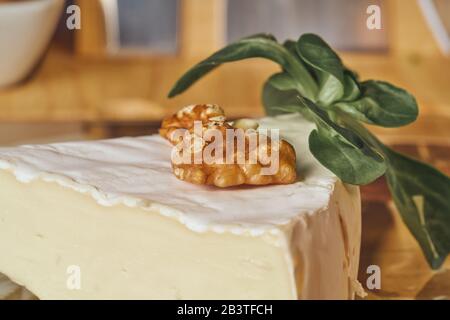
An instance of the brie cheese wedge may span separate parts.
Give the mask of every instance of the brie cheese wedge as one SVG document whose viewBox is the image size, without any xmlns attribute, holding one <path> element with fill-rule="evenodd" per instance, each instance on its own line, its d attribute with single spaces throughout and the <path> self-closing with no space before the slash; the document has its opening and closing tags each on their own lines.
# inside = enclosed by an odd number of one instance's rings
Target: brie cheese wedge
<svg viewBox="0 0 450 320">
<path fill-rule="evenodd" d="M 281 130 L 281 136 L 296 148 L 300 180 L 294 184 L 224 189 L 193 185 L 176 179 L 172 173 L 170 159 L 171 145 L 158 135 L 146 137 L 0 148 L 0 271 L 16 283 L 25 287 L 41 299 L 352 299 L 358 287 L 357 274 L 359 259 L 361 224 L 359 187 L 346 185 L 318 163 L 309 152 L 307 138 L 313 126 L 298 115 L 285 115 L 259 120 L 260 128 L 276 128 Z"/>
</svg>

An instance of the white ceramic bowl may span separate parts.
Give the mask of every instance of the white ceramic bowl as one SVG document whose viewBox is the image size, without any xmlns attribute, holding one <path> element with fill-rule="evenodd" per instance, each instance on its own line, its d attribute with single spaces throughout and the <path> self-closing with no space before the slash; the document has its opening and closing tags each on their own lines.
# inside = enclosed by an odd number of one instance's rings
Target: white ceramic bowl
<svg viewBox="0 0 450 320">
<path fill-rule="evenodd" d="M 30 0 L 24 1 L 0 3 L 0 87 L 13 84 L 21 80 L 26 77 L 36 64 L 45 50 L 53 34 L 59 19 L 64 2 L 64 0 Z"/>
</svg>

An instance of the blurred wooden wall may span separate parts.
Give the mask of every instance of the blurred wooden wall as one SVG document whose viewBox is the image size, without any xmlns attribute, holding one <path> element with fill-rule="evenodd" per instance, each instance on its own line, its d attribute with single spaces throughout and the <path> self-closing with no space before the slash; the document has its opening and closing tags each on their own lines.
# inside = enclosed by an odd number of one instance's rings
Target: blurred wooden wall
<svg viewBox="0 0 450 320">
<path fill-rule="evenodd" d="M 18 123 L 69 122 L 85 123 L 97 137 L 108 133 L 101 129 L 111 123 L 132 122 L 157 122 L 164 116 L 187 104 L 208 102 L 222 104 L 230 118 L 245 117 L 258 117 L 263 115 L 260 98 L 262 84 L 269 75 L 279 69 L 274 63 L 258 59 L 234 63 L 218 69 L 202 80 L 185 93 L 173 99 L 167 99 L 168 91 L 181 74 L 198 61 L 222 46 L 225 40 L 224 33 L 225 27 L 226 1 L 181 0 L 181 12 L 179 29 L 180 47 L 177 55 L 133 56 L 107 56 L 105 49 L 105 34 L 101 8 L 97 0 L 76 0 L 82 9 L 82 29 L 75 32 L 75 52 L 70 52 L 54 43 L 38 71 L 30 81 L 0 91 L 0 122 Z M 444 131 L 435 132 L 436 136 L 445 135 L 450 117 L 450 60 L 440 53 L 415 0 L 385 0 L 388 30 L 388 52 L 342 52 L 343 61 L 365 78 L 382 79 L 406 88 L 416 96 L 421 106 L 421 117 L 428 117 L 422 128 L 420 121 L 413 129 L 427 131 L 430 123 Z M 386 134 L 403 134 L 401 129 L 392 131 Z"/>
</svg>

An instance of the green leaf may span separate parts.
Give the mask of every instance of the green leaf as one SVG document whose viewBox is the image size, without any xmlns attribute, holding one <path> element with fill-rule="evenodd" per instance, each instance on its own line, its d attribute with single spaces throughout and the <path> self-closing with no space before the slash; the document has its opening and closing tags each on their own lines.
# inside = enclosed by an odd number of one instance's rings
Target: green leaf
<svg viewBox="0 0 450 320">
<path fill-rule="evenodd" d="M 403 89 L 396 87 L 386 82 L 370 80 L 361 83 L 361 98 L 355 101 L 339 102 L 333 105 L 338 109 L 350 115 L 355 119 L 371 124 L 387 127 L 396 127 L 405 125 L 415 121 L 418 115 L 418 109 L 417 104 L 413 96 Z"/>
<path fill-rule="evenodd" d="M 206 74 L 224 63 L 257 57 L 269 59 L 277 63 L 296 80 L 298 86 L 301 94 L 312 99 L 316 96 L 318 90 L 317 85 L 314 80 L 300 60 L 295 57 L 285 48 L 281 45 L 277 43 L 273 37 L 268 35 L 257 35 L 251 37 L 245 38 L 229 45 L 215 53 L 192 68 L 183 75 L 176 83 L 169 93 L 169 97 L 175 96 L 181 93 Z"/>
<path fill-rule="evenodd" d="M 267 80 L 273 85 L 271 86 L 273 86 L 279 90 L 284 90 L 282 91 L 291 90 L 297 90 L 298 92 L 299 88 L 297 82 L 286 72 L 282 72 L 274 74 Z M 297 91 L 297 95 L 299 94 Z"/>
<path fill-rule="evenodd" d="M 304 99 L 305 104 L 316 116 L 316 123 L 319 130 L 313 130 L 309 137 L 309 147 L 311 152 L 319 162 L 339 177 L 342 181 L 350 184 L 361 185 L 367 184 L 373 181 L 385 173 L 386 167 L 384 158 L 354 132 L 335 123 L 328 117 L 327 113 L 317 107 L 310 101 Z"/>
<path fill-rule="evenodd" d="M 341 101 L 351 101 L 357 99 L 360 95 L 361 93 L 358 82 L 353 73 L 345 69 L 344 74 L 344 94 L 342 98 L 341 97 Z"/>
<path fill-rule="evenodd" d="M 293 112 L 297 112 L 300 104 L 298 98 L 299 93 L 296 89 L 296 84 L 290 83 L 287 73 L 280 73 L 274 75 L 267 80 L 263 87 L 262 98 L 263 103 L 266 113 L 270 116 Z"/>
<path fill-rule="evenodd" d="M 319 162 L 335 174 L 344 182 L 356 185 L 364 185 L 372 182 L 379 177 L 384 174 L 386 168 L 382 157 L 373 153 L 370 149 L 358 148 L 345 142 L 338 136 L 334 135 L 328 131 L 322 130 L 313 130 L 309 137 L 309 147 L 311 152 Z"/>
<path fill-rule="evenodd" d="M 431 267 L 435 269 L 440 267 L 450 252 L 450 179 L 442 173 L 428 165 L 394 151 L 383 145 L 383 153 L 387 156 L 388 166 L 386 174 L 389 187 L 395 203 L 405 223 L 420 245 Z"/>
<path fill-rule="evenodd" d="M 296 48 L 298 53 L 305 63 L 311 67 L 319 81 L 319 92 L 316 100 L 321 104 L 326 106 L 339 99 L 344 95 L 344 68 L 340 59 L 338 56 L 325 41 L 318 36 L 313 34 L 304 34 L 298 39 Z"/>
<path fill-rule="evenodd" d="M 283 44 L 284 47 L 295 56 L 299 58 L 300 58 L 297 53 L 296 48 L 296 42 L 288 39 Z"/>
<path fill-rule="evenodd" d="M 344 66 L 344 72 L 349 74 L 356 82 L 359 82 L 359 78 L 360 78 L 358 73 L 355 71 Z"/>
<path fill-rule="evenodd" d="M 360 148 L 363 144 L 363 141 L 355 136 L 351 131 L 345 128 L 340 126 L 331 119 L 328 113 L 320 108 L 311 101 L 305 98 L 299 97 L 300 103 L 310 110 L 314 116 L 314 120 L 319 127 L 322 126 L 329 127 L 338 133 L 346 142 L 354 145 Z"/>
</svg>

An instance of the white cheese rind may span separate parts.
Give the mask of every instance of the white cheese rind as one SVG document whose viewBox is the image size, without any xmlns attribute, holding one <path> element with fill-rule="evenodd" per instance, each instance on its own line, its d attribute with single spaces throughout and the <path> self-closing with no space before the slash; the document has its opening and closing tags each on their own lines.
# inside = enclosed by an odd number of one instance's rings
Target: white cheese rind
<svg viewBox="0 0 450 320">
<path fill-rule="evenodd" d="M 261 119 L 259 127 L 281 129 L 281 135 L 294 145 L 298 156 L 299 172 L 302 179 L 294 184 L 234 189 L 214 189 L 208 186 L 198 186 L 177 180 L 172 173 L 170 158 L 170 144 L 157 135 L 137 138 L 125 138 L 87 142 L 79 142 L 45 145 L 30 145 L 13 148 L 0 148 L 0 168 L 12 171 L 18 180 L 25 183 L 38 179 L 56 183 L 82 193 L 89 193 L 100 205 L 107 206 L 123 204 L 128 206 L 160 211 L 163 215 L 175 218 L 192 230 L 199 232 L 210 230 L 217 232 L 250 233 L 258 235 L 264 232 L 276 232 L 276 226 L 286 224 L 301 213 L 313 213 L 326 207 L 337 179 L 314 159 L 308 150 L 307 137 L 313 126 L 295 114 L 282 117 Z"/>
</svg>

